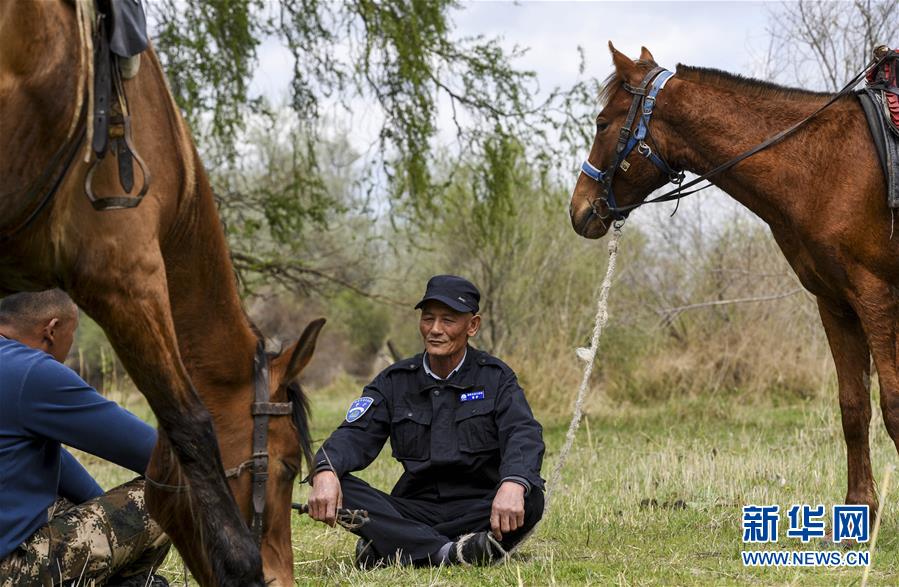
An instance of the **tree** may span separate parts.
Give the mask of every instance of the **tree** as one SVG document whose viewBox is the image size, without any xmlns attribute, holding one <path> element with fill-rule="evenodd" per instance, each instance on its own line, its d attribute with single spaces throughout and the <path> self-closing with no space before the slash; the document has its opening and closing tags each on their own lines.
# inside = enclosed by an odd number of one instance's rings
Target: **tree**
<svg viewBox="0 0 899 587">
<path fill-rule="evenodd" d="M 871 60 L 873 49 L 879 44 L 899 43 L 899 11 L 894 0 L 854 0 L 850 2 L 826 2 L 801 0 L 797 2 L 784 2 L 771 16 L 768 29 L 771 39 L 767 61 L 766 74 L 771 77 L 792 76 L 790 85 L 813 86 L 823 83 L 828 91 L 837 91 Z"/>
<path fill-rule="evenodd" d="M 519 134 L 532 134 L 528 123 L 533 116 L 534 73 L 517 70 L 512 64 L 519 51 L 506 52 L 497 40 L 478 37 L 453 37 L 451 15 L 457 4 L 450 0 L 352 0 L 340 3 L 311 0 L 285 0 L 276 4 L 257 0 L 162 0 L 152 9 L 157 25 L 157 48 L 179 105 L 183 108 L 195 132 L 216 145 L 216 153 L 225 161 L 236 158 L 235 140 L 244 126 L 247 113 L 266 108 L 260 97 L 248 95 L 248 86 L 261 40 L 274 37 L 288 47 L 294 58 L 290 105 L 302 125 L 306 140 L 313 144 L 320 138 L 322 112 L 328 104 L 336 104 L 349 113 L 358 99 L 376 102 L 383 120 L 374 157 L 379 166 L 368 178 L 376 181 L 378 173 L 386 174 L 389 194 L 397 210 L 417 212 L 427 208 L 437 188 L 431 170 L 440 100 L 448 100 L 462 149 L 481 147 L 491 129 L 499 123 Z M 312 172 L 318 169 L 313 156 L 306 162 Z"/>
</svg>

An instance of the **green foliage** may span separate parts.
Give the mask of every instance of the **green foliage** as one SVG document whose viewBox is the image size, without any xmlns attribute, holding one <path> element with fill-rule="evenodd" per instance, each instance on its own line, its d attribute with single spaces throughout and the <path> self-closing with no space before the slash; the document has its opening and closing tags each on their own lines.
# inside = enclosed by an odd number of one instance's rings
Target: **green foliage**
<svg viewBox="0 0 899 587">
<path fill-rule="evenodd" d="M 251 113 L 266 109 L 264 103 L 246 92 L 260 42 L 265 38 L 279 39 L 291 52 L 294 59 L 291 105 L 309 142 L 318 143 L 322 107 L 337 102 L 347 114 L 353 110 L 353 99 L 376 100 L 383 119 L 373 165 L 367 165 L 370 180 L 387 179 L 395 213 L 416 217 L 431 207 L 442 186 L 433 179 L 439 101 L 443 98 L 450 101 L 462 151 L 481 152 L 497 124 L 503 124 L 522 141 L 532 137 L 534 146 L 546 144 L 536 122 L 545 115 L 532 104 L 536 89 L 533 72 L 520 71 L 511 64 L 521 51 L 506 52 L 494 38 L 454 37 L 451 16 L 458 4 L 445 0 L 356 0 L 340 3 L 311 0 L 286 0 L 275 5 L 256 0 L 165 0 L 152 11 L 157 23 L 157 47 L 179 105 L 184 109 L 208 156 L 232 162 L 240 151 L 235 141 Z M 321 172 L 314 157 L 306 157 L 308 177 Z M 534 156 L 548 165 L 549 156 Z M 275 201 L 276 217 L 284 216 Z"/>
<path fill-rule="evenodd" d="M 113 349 L 101 327 L 86 314 L 81 313 L 73 347 L 67 360 L 67 364 L 77 371 L 83 379 L 103 393 L 109 385 L 116 383 L 124 371 L 115 354 Z"/>
<path fill-rule="evenodd" d="M 201 127 L 201 121 L 209 120 L 210 126 L 209 137 L 230 146 L 237 131 L 242 127 L 244 114 L 248 109 L 247 89 L 258 47 L 263 31 L 254 16 L 265 5 L 264 0 L 194 0 L 186 3 L 180 0 L 160 0 L 147 5 L 156 21 L 155 46 L 161 58 L 176 100 L 184 110 L 195 132 Z"/>
<path fill-rule="evenodd" d="M 331 312 L 336 323 L 342 327 L 344 334 L 361 360 L 366 362 L 380 350 L 384 344 L 390 328 L 389 313 L 385 307 L 371 299 L 345 289 L 334 296 L 330 305 Z"/>
<path fill-rule="evenodd" d="M 248 125 L 241 158 L 215 170 L 211 175 L 217 196 L 220 213 L 230 240 L 232 257 L 246 292 L 253 292 L 264 286 L 281 285 L 290 290 L 315 288 L 327 281 L 349 284 L 365 284 L 369 274 L 362 265 L 371 235 L 363 230 L 371 222 L 364 203 L 350 193 L 356 180 L 349 166 L 357 158 L 344 139 L 312 142 L 293 113 L 282 110 L 253 118 Z M 314 170 L 320 160 L 324 163 L 324 173 Z M 347 247 L 351 241 L 357 246 Z"/>
</svg>

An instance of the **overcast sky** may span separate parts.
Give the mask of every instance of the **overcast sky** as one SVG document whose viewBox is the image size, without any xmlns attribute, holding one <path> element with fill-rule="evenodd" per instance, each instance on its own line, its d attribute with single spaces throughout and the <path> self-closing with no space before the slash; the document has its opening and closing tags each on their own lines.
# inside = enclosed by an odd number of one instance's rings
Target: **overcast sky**
<svg viewBox="0 0 899 587">
<path fill-rule="evenodd" d="M 612 69 L 607 44 L 611 39 L 618 49 L 632 56 L 638 55 L 641 45 L 647 46 L 661 65 L 672 68 L 678 63 L 719 68 L 738 73 L 755 74 L 759 56 L 764 53 L 767 36 L 765 29 L 772 4 L 763 2 L 496 2 L 463 2 L 461 9 L 455 12 L 456 36 L 480 35 L 501 38 L 507 47 L 515 45 L 531 49 L 516 63 L 520 68 L 536 71 L 542 87 L 571 86 L 576 80 L 579 61 L 577 47 L 582 46 L 588 59 L 589 73 L 603 79 Z M 284 95 L 292 72 L 290 53 L 273 40 L 262 45 L 259 54 L 259 65 L 252 87 L 254 91 L 273 96 Z"/>
<path fill-rule="evenodd" d="M 521 69 L 535 71 L 542 91 L 548 91 L 557 86 L 568 88 L 577 81 L 579 60 L 578 47 L 583 47 L 587 60 L 586 76 L 604 79 L 611 71 L 611 60 L 607 46 L 609 39 L 620 50 L 633 57 L 639 55 L 641 44 L 650 49 L 659 64 L 673 70 L 678 63 L 718 68 L 747 75 L 761 75 L 760 64 L 767 45 L 766 26 L 770 12 L 778 5 L 764 2 L 504 2 L 462 2 L 460 9 L 454 12 L 455 36 L 460 37 L 482 34 L 487 37 L 500 38 L 507 49 L 516 46 L 529 49 L 515 64 Z M 263 43 L 258 52 L 259 63 L 251 87 L 251 92 L 264 94 L 278 103 L 286 98 L 292 71 L 292 59 L 288 50 L 272 39 Z M 381 117 L 373 106 L 360 101 L 354 104 L 351 120 L 342 120 L 342 125 L 352 129 L 353 146 L 363 151 L 372 144 L 380 127 Z M 451 142 L 456 136 L 447 107 L 441 115 L 441 143 Z"/>
<path fill-rule="evenodd" d="M 500 38 L 507 49 L 516 46 L 529 49 L 516 63 L 519 68 L 536 72 L 541 90 L 547 92 L 557 86 L 566 89 L 578 81 L 579 45 L 587 58 L 585 76 L 603 79 L 613 70 L 607 44 L 610 40 L 628 56 L 637 57 L 643 44 L 651 51 L 659 64 L 673 70 L 678 63 L 717 68 L 754 77 L 764 77 L 763 61 L 768 45 L 767 27 L 772 13 L 780 8 L 779 3 L 726 1 L 704 2 L 496 2 L 463 2 L 453 16 L 455 37 L 478 35 Z M 292 57 L 276 40 L 267 40 L 258 50 L 259 63 L 251 87 L 251 92 L 264 94 L 278 103 L 286 99 L 292 71 Z M 337 133 L 347 135 L 353 147 L 361 153 L 375 145 L 382 118 L 373 104 L 357 99 L 350 115 L 336 109 L 331 112 L 341 129 Z M 443 107 L 440 118 L 438 143 L 447 145 L 456 140 L 449 107 Z M 576 176 L 579 161 L 571 161 L 572 177 Z M 592 116 L 584 124 L 592 124 Z"/>
</svg>

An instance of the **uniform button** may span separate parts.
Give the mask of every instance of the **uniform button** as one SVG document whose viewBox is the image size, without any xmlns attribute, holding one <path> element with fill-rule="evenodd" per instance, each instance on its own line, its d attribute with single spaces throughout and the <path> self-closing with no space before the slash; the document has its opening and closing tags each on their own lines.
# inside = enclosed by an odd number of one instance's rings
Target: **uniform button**
<svg viewBox="0 0 899 587">
<path fill-rule="evenodd" d="M 440 390 L 435 389 L 433 392 L 433 393 L 435 396 L 439 396 L 440 394 Z"/>
</svg>

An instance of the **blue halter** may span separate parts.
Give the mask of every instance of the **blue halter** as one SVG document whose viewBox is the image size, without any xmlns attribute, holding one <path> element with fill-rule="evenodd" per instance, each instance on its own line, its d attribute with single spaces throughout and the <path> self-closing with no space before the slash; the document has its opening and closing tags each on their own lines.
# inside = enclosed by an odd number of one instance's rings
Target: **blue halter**
<svg viewBox="0 0 899 587">
<path fill-rule="evenodd" d="M 642 155 L 648 159 L 668 176 L 669 181 L 678 185 L 684 180 L 684 173 L 674 169 L 655 153 L 645 141 L 657 96 L 674 73 L 657 66 L 647 73 L 639 87 L 634 87 L 624 82 L 624 88 L 634 96 L 624 126 L 620 129 L 615 162 L 604 170 L 600 170 L 586 159 L 581 166 L 581 172 L 600 184 L 604 188 L 605 196 L 599 196 L 591 202 L 592 213 L 601 216 L 596 208 L 597 202 L 604 202 L 615 220 L 625 220 L 633 207 L 618 208 L 613 192 L 612 183 L 615 173 L 619 168 L 625 173 L 631 165 L 625 160 L 635 148 Z M 642 103 L 641 116 L 636 117 L 638 106 Z M 632 130 L 634 118 L 638 118 L 636 128 Z"/>
</svg>

